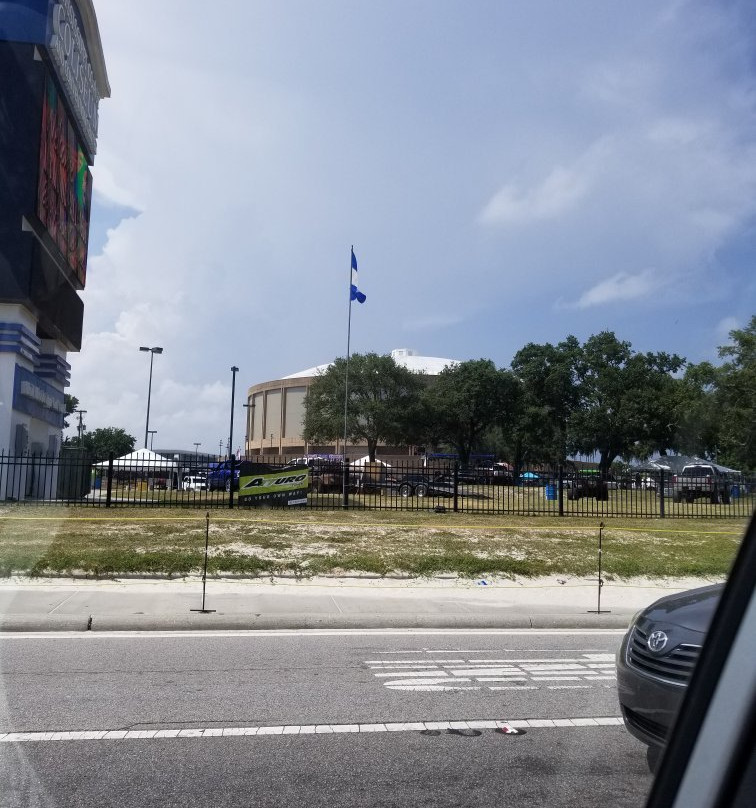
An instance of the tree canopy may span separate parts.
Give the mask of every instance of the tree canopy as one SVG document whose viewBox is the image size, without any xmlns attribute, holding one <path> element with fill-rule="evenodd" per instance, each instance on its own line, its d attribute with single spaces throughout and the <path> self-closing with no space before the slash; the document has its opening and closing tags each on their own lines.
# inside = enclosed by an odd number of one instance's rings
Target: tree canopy
<svg viewBox="0 0 756 808">
<path fill-rule="evenodd" d="M 517 383 L 511 372 L 498 370 L 491 360 L 480 359 L 463 362 L 444 368 L 425 392 L 424 398 L 429 429 L 441 441 L 447 443 L 455 449 L 462 463 L 468 463 L 471 453 L 480 446 L 481 438 L 490 425 L 506 419 L 507 412 L 511 412 L 517 393 Z"/>
<path fill-rule="evenodd" d="M 124 429 L 117 427 L 107 427 L 96 429 L 90 432 L 84 432 L 80 443 L 78 436 L 67 441 L 68 446 L 80 448 L 97 457 L 107 457 L 111 451 L 116 456 L 121 456 L 134 450 L 136 438 L 126 433 Z"/>
<path fill-rule="evenodd" d="M 347 358 L 337 358 L 324 373 L 313 381 L 305 398 L 304 439 L 313 442 L 334 441 L 344 436 L 346 392 L 348 379 L 348 402 L 346 422 L 347 439 L 352 442 L 363 441 L 367 443 L 370 460 L 374 461 L 378 443 L 404 442 L 411 431 L 418 411 L 420 391 L 423 385 L 422 377 L 397 364 L 391 355 L 352 354 L 347 365 Z"/>
<path fill-rule="evenodd" d="M 704 456 L 742 470 L 756 469 L 756 315 L 745 328 L 731 331 L 729 343 L 718 350 L 723 364 L 688 364 L 681 356 L 664 352 L 638 352 L 609 330 L 589 337 L 583 344 L 572 335 L 556 345 L 528 343 L 514 355 L 510 368 L 500 369 L 488 358 L 451 364 L 435 377 L 421 377 L 396 364 L 390 356 L 354 355 L 349 363 L 348 440 L 366 442 L 372 459 L 379 443 L 429 446 L 453 451 L 466 464 L 473 453 L 495 451 L 513 464 L 516 474 L 530 464 L 562 464 L 570 455 L 598 453 L 600 470 L 606 473 L 618 457 L 626 461 L 672 451 Z M 304 439 L 311 441 L 332 441 L 344 436 L 345 359 L 337 359 L 324 375 L 314 381 L 306 399 Z"/>
</svg>

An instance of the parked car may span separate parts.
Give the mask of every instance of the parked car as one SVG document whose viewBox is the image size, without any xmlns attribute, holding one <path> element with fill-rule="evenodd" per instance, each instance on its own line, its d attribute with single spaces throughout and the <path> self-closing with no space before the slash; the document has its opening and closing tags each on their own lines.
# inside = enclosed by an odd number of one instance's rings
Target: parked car
<svg viewBox="0 0 756 808">
<path fill-rule="evenodd" d="M 594 498 L 598 501 L 607 501 L 609 497 L 608 492 L 610 488 L 614 489 L 618 488 L 616 480 L 612 478 L 603 478 L 598 474 L 588 474 L 578 472 L 565 481 L 565 485 L 568 489 L 567 496 L 568 500 L 579 500 L 582 498 Z"/>
<path fill-rule="evenodd" d="M 708 498 L 712 504 L 730 504 L 730 490 L 727 477 L 714 465 L 703 463 L 696 463 L 684 466 L 679 475 L 672 475 L 665 489 L 665 496 L 672 496 L 673 501 L 677 503 L 684 502 L 691 503 L 700 498 Z"/>
<path fill-rule="evenodd" d="M 629 732 L 648 746 L 647 757 L 650 769 L 654 770 L 676 716 L 686 687 L 695 666 L 724 585 L 716 584 L 661 598 L 636 615 L 621 645 L 617 658 L 617 676 L 618 696 L 623 719 Z"/>
<path fill-rule="evenodd" d="M 232 483 L 231 460 L 227 460 L 216 463 L 211 463 L 207 473 L 207 487 L 209 491 L 218 490 L 230 491 Z M 234 460 L 233 484 L 234 490 L 238 490 L 239 478 L 239 462 Z"/>
<path fill-rule="evenodd" d="M 182 484 L 182 489 L 186 491 L 194 491 L 207 490 L 208 484 L 206 476 L 202 475 L 187 475 L 183 477 Z"/>
</svg>

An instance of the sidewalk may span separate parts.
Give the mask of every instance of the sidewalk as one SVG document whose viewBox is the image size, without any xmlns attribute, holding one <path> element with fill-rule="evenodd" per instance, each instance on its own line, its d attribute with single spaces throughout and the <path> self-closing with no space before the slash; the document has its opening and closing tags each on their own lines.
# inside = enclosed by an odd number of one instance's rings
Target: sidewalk
<svg viewBox="0 0 756 808">
<path fill-rule="evenodd" d="M 626 628 L 633 614 L 661 596 L 716 582 L 702 579 L 606 581 L 601 591 L 601 614 L 597 614 L 598 590 L 596 578 L 549 578 L 515 580 L 488 578 L 484 581 L 447 579 L 322 578 L 299 581 L 286 578 L 243 580 L 207 579 L 205 605 L 212 613 L 198 613 L 202 605 L 202 579 L 93 581 L 72 579 L 7 579 L 0 583 L 0 631 L 229 630 L 269 629 L 462 628 Z"/>
</svg>

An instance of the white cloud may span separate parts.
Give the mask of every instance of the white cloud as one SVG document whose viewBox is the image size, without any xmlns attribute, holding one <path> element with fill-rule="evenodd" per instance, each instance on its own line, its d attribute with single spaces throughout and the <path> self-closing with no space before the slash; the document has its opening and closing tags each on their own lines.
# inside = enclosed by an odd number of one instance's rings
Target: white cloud
<svg viewBox="0 0 756 808">
<path fill-rule="evenodd" d="M 527 190 L 521 190 L 511 183 L 504 186 L 491 199 L 480 214 L 480 221 L 485 224 L 494 225 L 523 225 L 555 218 L 573 209 L 588 192 L 590 185 L 587 177 L 575 171 L 556 166 L 542 182 Z"/>
<path fill-rule="evenodd" d="M 753 48 L 750 30 L 721 6 L 643 0 L 611 8 L 585 0 L 548 3 L 542 15 L 528 5 L 486 2 L 487 14 L 463 4 L 443 3 L 429 19 L 425 4 L 404 4 L 399 27 L 391 3 L 314 4 L 301 0 L 269 5 L 228 0 L 225 14 L 208 16 L 199 0 L 133 0 L 128 4 L 101 2 L 98 13 L 113 96 L 103 101 L 95 178 L 95 205 L 126 206 L 140 213 L 113 227 L 113 215 L 101 217 L 111 229 L 101 254 L 89 256 L 83 353 L 72 356 L 72 394 L 79 396 L 91 424 L 120 425 L 143 437 L 148 364 L 138 345 L 162 345 L 166 353 L 156 358 L 152 418 L 162 445 L 213 444 L 227 433 L 231 364 L 241 367 L 236 390 L 344 355 L 349 244 L 355 244 L 367 303 L 352 315 L 352 351 L 390 351 L 405 333 L 421 330 L 428 355 L 489 356 L 502 365 L 528 340 L 550 340 L 614 325 L 623 316 L 624 339 L 665 342 L 670 334 L 641 316 L 658 300 L 685 325 L 672 349 L 691 356 L 685 341 L 710 337 L 717 322 L 734 311 L 752 272 L 746 238 L 756 214 L 756 149 L 753 69 L 735 64 L 737 54 Z M 707 324 L 686 316 L 686 307 L 706 301 Z"/>
<path fill-rule="evenodd" d="M 621 272 L 598 283 L 588 290 L 573 304 L 575 308 L 583 309 L 612 303 L 634 301 L 646 298 L 653 292 L 657 292 L 663 284 L 659 280 L 658 274 L 652 269 L 647 269 L 635 275 Z"/>
</svg>

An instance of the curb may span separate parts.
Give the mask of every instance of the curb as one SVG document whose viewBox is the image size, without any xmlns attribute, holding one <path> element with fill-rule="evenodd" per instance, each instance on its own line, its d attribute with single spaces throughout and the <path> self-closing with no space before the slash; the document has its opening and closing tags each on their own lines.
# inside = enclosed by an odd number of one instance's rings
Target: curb
<svg viewBox="0 0 756 808">
<path fill-rule="evenodd" d="M 340 630 L 399 630 L 426 629 L 430 630 L 499 629 L 560 629 L 564 630 L 597 629 L 626 629 L 630 619 L 630 614 L 608 612 L 600 614 L 545 614 L 515 613 L 493 616 L 405 614 L 348 616 L 342 614 L 311 616 L 299 614 L 255 615 L 224 614 L 215 612 L 206 614 L 196 613 L 180 615 L 94 615 L 85 617 L 16 615 L 6 615 L 0 618 L 0 633 L 39 632 L 73 632 L 96 633 L 127 631 L 196 631 L 201 630 L 238 631 L 307 630 L 327 629 Z"/>
</svg>

